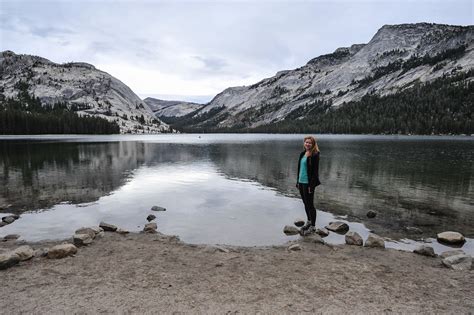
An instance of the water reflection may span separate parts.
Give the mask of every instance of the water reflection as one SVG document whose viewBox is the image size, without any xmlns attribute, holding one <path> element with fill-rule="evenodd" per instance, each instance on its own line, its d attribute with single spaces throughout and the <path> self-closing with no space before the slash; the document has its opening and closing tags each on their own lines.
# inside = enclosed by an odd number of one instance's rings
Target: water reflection
<svg viewBox="0 0 474 315">
<path fill-rule="evenodd" d="M 302 147 L 302 138 L 298 136 L 269 137 L 257 136 L 251 141 L 228 141 L 223 137 L 201 142 L 183 137 L 176 136 L 163 144 L 160 138 L 145 138 L 141 141 L 94 142 L 95 137 L 73 142 L 0 141 L 0 207 L 6 208 L 3 212 L 25 212 L 20 220 L 0 230 L 1 235 L 16 231 L 23 235 L 31 232 L 31 238 L 48 238 L 47 234 L 69 236 L 73 230 L 64 229 L 64 222 L 73 221 L 75 226 L 92 225 L 103 219 L 118 223 L 132 230 L 138 230 L 143 224 L 144 213 L 154 204 L 162 205 L 170 210 L 160 218 L 160 229 L 166 233 L 177 234 L 189 242 L 242 244 L 249 245 L 280 243 L 288 239 L 281 234 L 282 226 L 304 215 L 295 187 L 296 177 L 296 159 Z M 346 217 L 350 225 L 364 236 L 370 230 L 395 239 L 431 238 L 440 231 L 455 230 L 470 238 L 474 237 L 474 192 L 473 188 L 474 160 L 474 141 L 420 140 L 414 139 L 321 137 L 321 185 L 317 190 L 318 225 L 323 226 L 337 215 Z M 404 227 L 421 227 L 423 235 L 409 235 Z M 368 220 L 365 215 L 369 209 L 378 211 L 377 218 Z M 344 242 L 336 234 L 332 242 Z M 36 214 L 35 209 L 51 210 Z"/>
</svg>

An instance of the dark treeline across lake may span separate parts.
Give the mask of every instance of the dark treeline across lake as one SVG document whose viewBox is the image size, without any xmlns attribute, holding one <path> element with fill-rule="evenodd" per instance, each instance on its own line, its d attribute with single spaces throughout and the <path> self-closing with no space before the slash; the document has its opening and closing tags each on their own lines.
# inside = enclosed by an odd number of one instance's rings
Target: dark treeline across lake
<svg viewBox="0 0 474 315">
<path fill-rule="evenodd" d="M 281 233 L 283 224 L 291 224 L 293 219 L 305 215 L 295 188 L 296 176 L 296 159 L 302 148 L 302 135 L 190 135 L 34 137 L 28 140 L 12 136 L 0 141 L 0 205 L 5 213 L 24 213 L 21 219 L 11 225 L 0 229 L 0 236 L 14 230 L 28 239 L 53 238 L 61 229 L 60 224 L 69 224 L 81 226 L 105 218 L 136 231 L 152 205 L 161 205 L 167 208 L 158 224 L 162 231 L 180 235 L 185 241 L 242 244 L 246 245 L 280 243 L 286 238 Z M 468 137 L 324 136 L 318 141 L 321 149 L 320 177 L 323 184 L 317 190 L 316 204 L 321 224 L 326 218 L 324 212 L 345 219 L 354 224 L 358 222 L 381 235 L 397 239 L 430 238 L 442 231 L 451 230 L 458 231 L 470 238 L 474 237 L 474 140 Z M 21 231 L 21 220 L 26 224 L 37 224 L 41 232 Z M 420 235 L 411 235 L 406 232 L 405 227 L 418 227 L 424 232 Z M 365 215 L 368 210 L 378 211 L 376 219 L 368 219 Z M 229 235 L 219 238 L 219 232 L 236 230 L 236 236 Z"/>
</svg>

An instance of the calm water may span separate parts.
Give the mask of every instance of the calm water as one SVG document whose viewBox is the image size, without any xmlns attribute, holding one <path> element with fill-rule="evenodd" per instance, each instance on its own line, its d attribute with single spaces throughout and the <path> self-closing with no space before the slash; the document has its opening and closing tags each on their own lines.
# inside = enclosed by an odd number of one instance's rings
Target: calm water
<svg viewBox="0 0 474 315">
<path fill-rule="evenodd" d="M 159 230 L 167 234 L 179 235 L 182 240 L 192 243 L 247 245 L 266 245 L 281 244 L 291 239 L 282 233 L 283 226 L 304 217 L 304 210 L 296 189 L 296 160 L 302 148 L 302 135 L 190 135 L 107 136 L 58 136 L 0 137 L 0 206 L 3 213 L 21 213 L 21 219 L 0 229 L 0 236 L 15 233 L 27 240 L 68 238 L 80 226 L 96 225 L 102 220 L 133 231 L 141 230 L 153 205 L 164 206 L 168 211 L 156 213 Z M 365 238 L 371 230 L 393 240 L 388 246 L 410 250 L 422 242 L 431 242 L 438 253 L 448 248 L 433 240 L 437 233 L 448 230 L 459 231 L 469 238 L 464 250 L 474 255 L 474 138 L 468 137 L 328 136 L 319 136 L 321 153 L 320 174 L 322 185 L 317 188 L 316 206 L 318 210 L 317 225 L 322 226 L 333 220 L 342 219 Z M 343 243 L 345 237 L 331 233 L 330 242 Z M 409 234 L 405 227 L 418 227 L 423 234 Z M 368 219 L 365 215 L 368 210 L 378 211 L 376 219 Z"/>
</svg>

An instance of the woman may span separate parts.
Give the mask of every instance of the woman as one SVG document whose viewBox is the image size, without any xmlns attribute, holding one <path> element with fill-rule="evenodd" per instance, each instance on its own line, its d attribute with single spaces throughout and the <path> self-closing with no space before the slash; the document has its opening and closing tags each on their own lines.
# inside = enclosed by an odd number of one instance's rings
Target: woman
<svg viewBox="0 0 474 315">
<path fill-rule="evenodd" d="M 298 173 L 296 186 L 299 190 L 304 204 L 307 217 L 307 222 L 301 229 L 301 234 L 306 235 L 316 231 L 315 225 L 316 221 L 316 210 L 314 206 L 314 191 L 316 186 L 320 185 L 319 176 L 319 149 L 315 138 L 311 136 L 304 137 L 304 150 L 300 155 L 298 161 Z"/>
</svg>

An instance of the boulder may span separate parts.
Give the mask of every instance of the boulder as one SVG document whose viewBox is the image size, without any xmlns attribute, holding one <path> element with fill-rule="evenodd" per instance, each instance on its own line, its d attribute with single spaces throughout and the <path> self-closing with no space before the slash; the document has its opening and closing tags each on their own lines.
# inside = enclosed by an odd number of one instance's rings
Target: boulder
<svg viewBox="0 0 474 315">
<path fill-rule="evenodd" d="M 305 223 L 305 220 L 301 219 L 297 219 L 294 221 L 294 225 L 298 227 L 302 227 Z"/>
<path fill-rule="evenodd" d="M 363 244 L 363 240 L 361 236 L 356 232 L 353 231 L 349 231 L 345 236 L 345 240 L 346 244 L 351 245 L 362 246 Z"/>
<path fill-rule="evenodd" d="M 89 235 L 91 239 L 94 239 L 97 233 L 96 232 L 93 228 L 87 227 L 83 227 L 75 231 L 75 234 L 85 234 Z"/>
<path fill-rule="evenodd" d="M 2 217 L 2 221 L 7 224 L 10 224 L 14 222 L 15 220 L 14 216 L 4 216 L 6 217 Z"/>
<path fill-rule="evenodd" d="M 365 242 L 365 247 L 376 247 L 385 248 L 385 243 L 383 238 L 375 234 L 371 233 Z"/>
<path fill-rule="evenodd" d="M 22 246 L 21 246 L 15 249 L 13 252 L 19 256 L 21 262 L 22 261 L 28 260 L 34 257 L 34 251 L 30 246 L 26 245 Z"/>
<path fill-rule="evenodd" d="M 166 211 L 166 209 L 162 207 L 156 206 L 156 205 L 152 207 L 151 210 L 154 211 Z"/>
<path fill-rule="evenodd" d="M 99 227 L 103 229 L 105 231 L 115 232 L 117 230 L 117 226 L 103 222 L 100 222 Z"/>
<path fill-rule="evenodd" d="M 369 210 L 366 214 L 367 217 L 370 218 L 375 218 L 377 214 L 375 211 L 371 210 Z"/>
<path fill-rule="evenodd" d="M 48 252 L 47 257 L 51 259 L 60 259 L 69 256 L 71 256 L 77 253 L 77 247 L 72 244 L 60 244 L 62 245 L 57 245 L 49 249 Z"/>
<path fill-rule="evenodd" d="M 309 235 L 304 237 L 303 240 L 304 242 L 311 243 L 325 244 L 325 243 L 321 236 L 315 233 L 313 233 Z"/>
<path fill-rule="evenodd" d="M 456 270 L 470 270 L 472 265 L 472 257 L 468 255 L 464 254 L 459 254 L 457 255 L 453 255 L 443 259 L 442 262 L 446 267 Z"/>
<path fill-rule="evenodd" d="M 157 228 L 157 224 L 153 222 L 145 224 L 143 231 L 146 233 L 156 233 Z"/>
<path fill-rule="evenodd" d="M 290 245 L 288 248 L 289 251 L 298 251 L 302 250 L 302 248 L 300 244 L 292 244 L 294 245 Z"/>
<path fill-rule="evenodd" d="M 104 232 L 104 229 L 98 226 L 93 226 L 88 228 L 92 229 L 95 233 L 97 235 L 102 232 Z"/>
<path fill-rule="evenodd" d="M 83 233 L 85 234 L 75 234 L 73 237 L 73 241 L 74 245 L 79 246 L 86 246 L 92 243 L 93 239 L 90 234 Z M 95 233 L 94 236 L 95 238 Z"/>
<path fill-rule="evenodd" d="M 34 256 L 37 257 L 46 257 L 48 253 L 49 248 L 39 248 L 41 249 L 36 249 L 34 252 Z"/>
<path fill-rule="evenodd" d="M 341 221 L 338 221 L 334 222 L 330 222 L 325 228 L 329 230 L 337 233 L 344 234 L 349 230 L 349 226 L 345 223 Z"/>
<path fill-rule="evenodd" d="M 440 257 L 444 259 L 445 258 L 449 257 L 450 256 L 461 254 L 465 254 L 466 253 L 462 250 L 449 250 L 451 251 L 446 251 L 440 254 Z"/>
<path fill-rule="evenodd" d="M 423 245 L 421 245 L 421 246 L 414 250 L 414 253 L 425 256 L 434 257 L 436 257 L 436 255 L 433 248 L 429 246 Z"/>
<path fill-rule="evenodd" d="M 105 236 L 105 232 L 103 231 L 99 232 L 98 235 L 97 233 L 95 238 L 97 239 L 100 239 L 104 237 Z"/>
<path fill-rule="evenodd" d="M 325 228 L 318 228 L 317 230 L 316 228 L 316 233 L 322 237 L 327 237 L 329 235 L 329 231 Z"/>
<path fill-rule="evenodd" d="M 284 228 L 283 232 L 287 235 L 296 235 L 300 233 L 299 229 L 293 226 L 288 225 L 287 224 Z"/>
<path fill-rule="evenodd" d="M 11 267 L 19 263 L 20 262 L 20 258 L 17 253 L 11 252 L 6 252 L 8 253 L 0 254 L 0 270 L 6 269 Z"/>
<path fill-rule="evenodd" d="M 148 222 L 152 221 L 157 218 L 156 217 L 156 216 L 152 214 L 148 215 L 146 219 L 147 219 Z"/>
<path fill-rule="evenodd" d="M 448 231 L 437 234 L 437 240 L 442 243 L 446 244 L 455 245 L 460 245 L 464 244 L 465 240 L 464 236 L 461 233 L 449 231 Z"/>
<path fill-rule="evenodd" d="M 130 233 L 129 231 L 121 228 L 118 228 L 116 231 L 116 233 L 124 235 Z"/>
<path fill-rule="evenodd" d="M 21 237 L 19 236 L 21 235 L 15 234 L 9 234 L 5 236 L 4 237 L 3 239 L 7 241 L 8 240 L 15 240 Z"/>
</svg>

